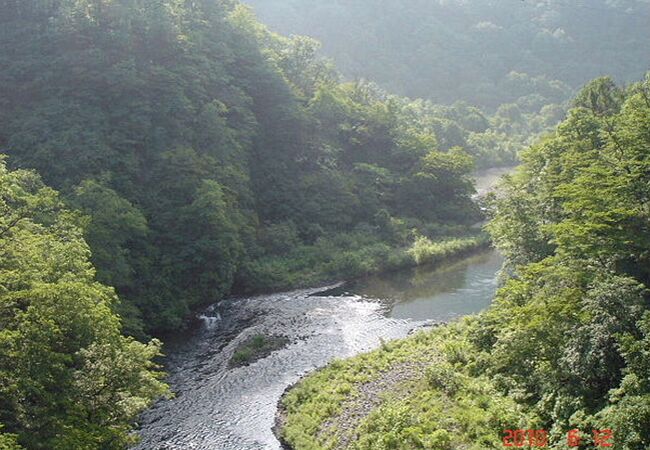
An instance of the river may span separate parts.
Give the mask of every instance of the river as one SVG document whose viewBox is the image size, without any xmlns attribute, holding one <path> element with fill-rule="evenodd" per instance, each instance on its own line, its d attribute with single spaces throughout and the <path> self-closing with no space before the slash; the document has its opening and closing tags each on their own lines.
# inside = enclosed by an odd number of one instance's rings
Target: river
<svg viewBox="0 0 650 450">
<path fill-rule="evenodd" d="M 167 346 L 166 370 L 176 398 L 159 402 L 142 416 L 139 450 L 244 450 L 281 449 L 272 432 L 277 403 L 284 390 L 303 376 L 337 358 L 346 358 L 378 347 L 381 340 L 403 338 L 417 328 L 481 311 L 489 305 L 497 287 L 497 274 L 503 260 L 493 249 L 432 268 L 420 268 L 375 276 L 344 285 L 222 301 L 208 308 L 202 315 L 203 326 L 189 335 L 179 337 Z M 230 368 L 228 363 L 238 344 L 257 334 L 287 336 L 287 344 L 267 357 L 245 367 Z M 492 172 L 485 175 L 495 178 Z"/>
</svg>

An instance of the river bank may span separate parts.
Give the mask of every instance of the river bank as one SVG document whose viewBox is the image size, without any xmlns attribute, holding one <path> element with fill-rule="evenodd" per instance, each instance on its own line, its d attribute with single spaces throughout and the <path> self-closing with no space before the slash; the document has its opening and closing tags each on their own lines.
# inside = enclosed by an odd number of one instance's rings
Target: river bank
<svg viewBox="0 0 650 450">
<path fill-rule="evenodd" d="M 445 322 L 483 310 L 489 305 L 496 289 L 496 276 L 503 260 L 484 240 L 463 247 L 455 243 L 450 253 L 432 241 L 420 241 L 420 264 L 402 248 L 410 263 L 374 274 L 343 271 L 339 276 L 322 279 L 354 279 L 345 285 L 323 286 L 324 281 L 314 284 L 321 287 L 222 300 L 197 312 L 201 318 L 197 328 L 166 340 L 165 368 L 169 375 L 168 380 L 176 395 L 173 399 L 159 402 L 141 417 L 139 450 L 243 450 L 279 450 L 281 445 L 273 433 L 278 403 L 287 388 L 330 362 L 373 351 L 394 340 L 405 338 L 432 323 Z M 287 344 L 260 359 L 252 357 L 243 365 L 230 363 L 238 350 L 250 348 L 259 335 L 266 336 L 282 336 Z M 311 283 L 304 273 L 295 279 Z"/>
<path fill-rule="evenodd" d="M 394 250 L 402 252 L 401 263 L 379 267 L 359 273 L 352 271 L 338 274 L 338 278 L 331 278 L 325 273 L 317 273 L 315 277 L 295 284 L 286 286 L 285 289 L 269 290 L 256 294 L 262 296 L 290 290 L 311 289 L 321 289 L 325 291 L 318 294 L 338 296 L 335 292 L 353 284 L 358 289 L 370 280 L 378 280 L 384 277 L 407 273 L 412 269 L 423 269 L 425 273 L 429 270 L 436 269 L 441 265 L 453 266 L 455 262 L 462 261 L 489 249 L 491 244 L 486 234 L 478 232 L 473 236 L 443 240 L 439 242 L 434 242 L 427 238 L 421 238 L 409 248 L 402 248 Z M 277 342 L 282 341 L 283 337 L 273 335 L 269 336 L 257 335 L 250 338 L 252 342 L 244 342 L 236 349 L 231 361 L 231 365 L 248 364 L 266 356 L 274 349 L 279 348 Z M 204 315 L 205 306 L 192 315 L 193 323 L 189 329 L 195 328 L 201 324 L 211 326 L 215 324 L 215 318 Z M 381 295 L 377 293 L 368 292 L 370 296 Z M 428 317 L 428 313 L 423 313 L 425 321 Z M 254 340 L 261 341 L 256 346 Z M 413 319 L 419 317 L 407 317 Z"/>
<path fill-rule="evenodd" d="M 435 268 L 423 266 L 383 275 L 366 277 L 336 289 L 310 289 L 222 301 L 204 310 L 201 328 L 168 344 L 166 366 L 176 397 L 159 403 L 141 417 L 141 442 L 136 448 L 140 450 L 164 449 L 169 450 L 202 449 L 241 450 L 280 449 L 280 444 L 272 433 L 278 401 L 287 387 L 334 360 L 355 356 L 381 347 L 383 343 L 406 337 L 432 322 L 443 322 L 486 308 L 496 289 L 495 275 L 501 265 L 501 258 L 492 250 L 484 250 L 472 256 L 438 264 Z M 279 334 L 287 338 L 287 344 L 261 359 L 240 367 L 234 367 L 229 363 L 239 348 L 258 335 L 274 336 Z"/>
<path fill-rule="evenodd" d="M 346 360 L 337 360 L 313 373 L 307 375 L 287 389 L 279 401 L 275 425 L 273 430 L 283 449 L 290 450 L 325 448 L 340 450 L 347 448 L 360 424 L 368 415 L 386 400 L 381 397 L 387 395 L 400 396 L 409 391 L 408 385 L 423 376 L 427 367 L 435 362 L 435 355 L 414 344 L 424 336 L 424 331 L 418 331 L 418 335 L 402 340 L 382 344 L 377 350 Z"/>
<path fill-rule="evenodd" d="M 480 230 L 471 230 L 463 236 L 441 237 L 436 240 L 421 237 L 408 247 L 399 246 L 391 247 L 382 242 L 376 242 L 356 247 L 350 246 L 321 254 L 318 261 L 313 258 L 285 258 L 279 262 L 282 266 L 287 259 L 293 262 L 293 267 L 280 269 L 264 269 L 271 270 L 273 281 L 269 279 L 261 286 L 235 292 L 230 298 L 236 298 L 254 295 L 259 296 L 304 289 L 318 289 L 355 281 L 374 276 L 387 275 L 419 267 L 435 268 L 439 264 L 455 261 L 489 248 L 491 244 L 487 234 Z M 197 306 L 189 315 L 185 322 L 186 329 L 191 331 L 208 319 L 203 312 L 209 304 Z M 178 335 L 166 333 L 159 336 L 165 342 L 178 340 Z M 270 266 L 276 265 L 271 261 Z"/>
<path fill-rule="evenodd" d="M 369 370 L 369 379 L 361 379 L 351 385 L 339 386 L 339 392 L 345 392 L 348 398 L 335 404 L 323 405 L 326 410 L 334 409 L 338 412 L 322 422 L 323 430 L 316 433 L 319 437 L 327 433 L 332 433 L 337 440 L 334 449 L 345 449 L 353 437 L 353 433 L 360 421 L 367 417 L 376 408 L 382 404 L 382 397 L 388 393 L 394 395 L 403 393 L 405 385 L 423 377 L 428 364 L 433 363 L 421 360 L 403 359 L 396 359 L 386 368 L 380 369 L 373 374 L 373 369 Z M 316 376 L 312 373 L 307 375 L 286 389 L 278 401 L 276 417 L 273 432 L 284 450 L 295 450 L 290 441 L 294 441 L 291 428 L 294 424 L 290 417 L 293 412 L 291 407 L 292 397 L 296 391 L 303 388 L 302 384 L 311 382 L 307 379 Z M 383 359 L 379 354 L 383 352 L 393 353 L 395 343 L 382 343 L 381 347 L 370 354 L 369 358 Z M 442 321 L 424 325 L 421 330 L 413 330 L 420 333 L 432 328 L 448 323 Z M 345 370 L 338 361 L 318 371 L 325 373 L 333 366 L 335 371 Z M 364 364 L 363 370 L 368 370 L 369 366 Z M 339 380 L 330 380 L 334 383 L 339 383 Z M 304 439 L 299 439 L 305 445 Z M 351 368 L 347 370 L 359 370 Z"/>
<path fill-rule="evenodd" d="M 440 224 L 406 223 L 399 221 L 389 221 L 383 230 L 359 230 L 322 238 L 310 245 L 304 245 L 293 248 L 285 254 L 261 258 L 252 263 L 242 271 L 240 282 L 235 285 L 234 296 L 270 293 L 321 286 L 342 281 L 348 281 L 375 274 L 388 273 L 421 265 L 438 263 L 448 258 L 461 257 L 490 245 L 490 239 L 482 230 L 483 220 L 472 226 L 445 226 Z M 479 200 L 494 188 L 502 176 L 512 172 L 516 168 L 511 166 L 482 169 L 474 174 L 476 189 L 475 200 Z"/>
<path fill-rule="evenodd" d="M 528 420 L 526 412 L 511 399 L 500 393 L 492 380 L 484 375 L 477 375 L 475 365 L 480 359 L 470 352 L 465 353 L 468 335 L 476 319 L 469 317 L 456 322 L 417 333 L 404 339 L 383 343 L 377 350 L 345 360 L 338 360 L 306 377 L 285 392 L 280 402 L 274 430 L 285 450 L 358 450 L 376 448 L 411 449 L 464 448 L 474 450 L 500 447 L 503 427 Z"/>
<path fill-rule="evenodd" d="M 326 285 L 342 281 L 349 281 L 368 275 L 386 273 L 425 264 L 438 262 L 450 257 L 461 256 L 489 246 L 489 237 L 479 229 L 464 228 L 462 232 L 452 235 L 444 235 L 434 236 L 425 240 L 418 233 L 411 237 L 406 237 L 397 242 L 384 239 L 374 234 L 362 232 L 342 234 L 327 239 L 319 240 L 315 245 L 298 247 L 286 255 L 260 259 L 247 267 L 243 276 L 247 285 L 236 287 L 235 296 L 265 294 Z"/>
</svg>

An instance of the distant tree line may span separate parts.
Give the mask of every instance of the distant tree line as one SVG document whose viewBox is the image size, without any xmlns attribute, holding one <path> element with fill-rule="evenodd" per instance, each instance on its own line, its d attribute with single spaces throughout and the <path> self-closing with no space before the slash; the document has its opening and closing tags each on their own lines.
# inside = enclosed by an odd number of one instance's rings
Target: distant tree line
<svg viewBox="0 0 650 450">
<path fill-rule="evenodd" d="M 364 78 L 371 79 L 392 92 L 415 98 L 427 98 L 439 103 L 463 101 L 495 111 L 501 104 L 515 103 L 521 108 L 539 108 L 544 105 L 562 103 L 574 95 L 574 91 L 594 77 L 609 74 L 623 82 L 637 81 L 647 70 L 647 43 L 650 39 L 650 4 L 642 0 L 414 0 L 407 1 L 355 0 L 323 2 L 319 0 L 245 0 L 271 29 L 286 34 L 304 34 L 323 41 L 324 53 L 333 58 L 343 73 L 351 79 Z"/>
</svg>

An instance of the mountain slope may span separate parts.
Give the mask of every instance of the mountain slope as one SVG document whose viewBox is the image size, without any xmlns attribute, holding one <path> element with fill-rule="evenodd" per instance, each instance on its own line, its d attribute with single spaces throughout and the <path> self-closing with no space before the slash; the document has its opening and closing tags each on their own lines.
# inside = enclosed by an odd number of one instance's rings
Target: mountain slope
<svg viewBox="0 0 650 450">
<path fill-rule="evenodd" d="M 501 104 L 517 102 L 522 106 L 530 102 L 559 103 L 569 98 L 574 90 L 594 77 L 610 74 L 623 83 L 640 79 L 647 69 L 647 43 L 650 39 L 650 4 L 644 0 L 541 0 L 415 0 L 407 2 L 394 2 L 378 0 L 357 0 L 322 2 L 315 0 L 248 0 L 262 20 L 275 30 L 285 34 L 306 34 L 322 41 L 324 53 L 333 58 L 347 77 L 372 79 L 391 91 L 412 97 L 429 98 L 436 102 L 447 103 L 463 100 L 475 105 L 496 108 Z"/>
</svg>

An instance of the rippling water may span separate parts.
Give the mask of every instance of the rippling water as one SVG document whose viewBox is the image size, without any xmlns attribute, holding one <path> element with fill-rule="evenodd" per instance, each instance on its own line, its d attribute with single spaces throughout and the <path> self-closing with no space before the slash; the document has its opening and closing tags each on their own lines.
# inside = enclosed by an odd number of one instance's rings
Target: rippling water
<svg viewBox="0 0 650 450">
<path fill-rule="evenodd" d="M 444 321 L 483 310 L 490 304 L 497 286 L 496 276 L 503 259 L 492 250 L 434 269 L 424 268 L 378 276 L 330 289 L 308 290 L 220 302 L 200 314 L 202 327 L 190 336 L 180 336 L 167 346 L 166 368 L 170 376 L 169 381 L 176 395 L 174 399 L 160 402 L 142 417 L 141 442 L 137 450 L 276 450 L 281 448 L 272 432 L 277 403 L 284 390 L 305 374 L 337 358 L 344 358 L 379 347 L 381 339 L 387 340 L 405 337 L 411 331 L 433 321 Z M 228 363 L 238 344 L 256 334 L 285 335 L 290 344 L 247 367 L 229 368 Z M 500 176 L 512 169 L 490 169 L 477 175 L 478 194 L 482 195 L 493 186 Z"/>
<path fill-rule="evenodd" d="M 381 339 L 387 340 L 404 337 L 412 330 L 422 326 L 431 320 L 445 320 L 481 310 L 489 304 L 496 288 L 496 276 L 501 260 L 493 250 L 434 270 L 421 269 L 372 278 L 333 290 L 307 290 L 222 302 L 212 307 L 202 315 L 202 326 L 199 331 L 170 349 L 167 367 L 176 398 L 161 402 L 145 414 L 142 421 L 142 442 L 137 448 L 143 450 L 169 449 L 244 450 L 279 449 L 279 445 L 272 432 L 277 402 L 285 389 L 305 374 L 337 358 L 344 358 L 378 347 Z M 291 341 L 286 347 L 247 367 L 229 368 L 228 361 L 239 343 L 255 334 L 283 334 Z"/>
</svg>

